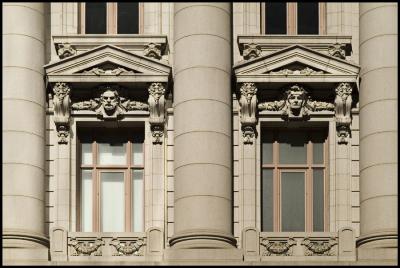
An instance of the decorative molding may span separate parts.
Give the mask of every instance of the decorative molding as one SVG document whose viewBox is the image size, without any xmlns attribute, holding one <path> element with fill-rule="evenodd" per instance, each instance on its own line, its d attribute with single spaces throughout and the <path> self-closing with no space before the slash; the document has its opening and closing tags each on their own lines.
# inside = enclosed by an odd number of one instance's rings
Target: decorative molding
<svg viewBox="0 0 400 268">
<path fill-rule="evenodd" d="M 265 256 L 292 256 L 291 247 L 297 244 L 296 240 L 290 237 L 286 240 L 282 241 L 272 241 L 265 238 L 261 240 L 261 245 L 266 248 L 262 255 Z"/>
<path fill-rule="evenodd" d="M 256 136 L 256 127 L 257 119 L 256 115 L 257 109 L 257 89 L 254 83 L 243 83 L 240 89 L 240 97 L 239 101 L 240 107 L 240 116 L 244 141 L 244 144 L 253 144 Z"/>
<path fill-rule="evenodd" d="M 112 255 L 115 256 L 132 256 L 130 255 L 139 256 L 144 256 L 144 251 L 143 253 L 144 246 L 145 244 L 144 239 L 141 238 L 135 239 L 131 241 L 125 241 L 120 239 L 114 238 L 110 241 L 109 245 L 114 246 L 117 251 L 118 252 Z"/>
<path fill-rule="evenodd" d="M 149 106 L 145 103 L 124 98 L 125 97 L 120 97 L 119 93 L 120 89 L 119 86 L 111 85 L 104 86 L 100 86 L 98 91 L 102 92 L 99 98 L 89 99 L 91 100 L 78 102 L 72 104 L 72 109 L 77 110 L 90 110 L 95 111 L 99 118 L 105 120 L 115 120 L 120 118 L 125 112 L 135 110 L 148 110 Z"/>
<path fill-rule="evenodd" d="M 341 59 L 345 59 L 346 58 L 345 51 L 346 46 L 345 44 L 335 43 L 328 47 L 328 54 L 330 55 Z"/>
<path fill-rule="evenodd" d="M 259 57 L 261 54 L 261 49 L 260 45 L 253 43 L 249 43 L 251 44 L 244 44 L 243 47 L 243 58 L 246 60 L 253 59 Z"/>
<path fill-rule="evenodd" d="M 352 86 L 348 83 L 340 83 L 335 90 L 336 95 L 335 100 L 335 115 L 337 132 L 338 140 L 338 144 L 347 144 L 350 136 L 350 127 L 352 119 L 351 120 L 352 90 Z"/>
<path fill-rule="evenodd" d="M 67 83 L 55 83 L 53 90 L 54 95 L 52 100 L 54 107 L 54 122 L 56 126 L 58 141 L 59 144 L 68 144 L 69 129 L 70 107 L 71 100 L 70 99 L 70 95 L 71 89 Z"/>
<path fill-rule="evenodd" d="M 75 251 L 70 255 L 73 256 L 89 256 L 93 254 L 95 256 L 102 256 L 102 252 L 101 247 L 105 244 L 103 240 L 99 238 L 96 239 L 91 241 L 80 241 L 75 238 L 71 238 L 68 243 L 68 247 L 69 246 Z"/>
<path fill-rule="evenodd" d="M 276 75 L 287 75 L 285 76 L 292 75 L 306 75 L 304 76 L 315 75 L 324 74 L 324 72 L 322 71 L 318 71 L 311 69 L 313 68 L 305 67 L 304 69 L 298 70 L 284 69 L 277 71 L 272 71 L 267 74 Z"/>
<path fill-rule="evenodd" d="M 148 101 L 150 114 L 149 121 L 151 128 L 153 139 L 153 144 L 162 144 L 162 140 L 164 128 L 165 120 L 165 96 L 166 90 L 162 83 L 151 83 L 148 89 L 149 95 Z"/>
<path fill-rule="evenodd" d="M 147 57 L 149 57 L 157 59 L 161 59 L 162 55 L 161 54 L 161 44 L 154 43 L 150 43 L 145 45 L 144 54 Z"/>
<path fill-rule="evenodd" d="M 333 237 L 328 240 L 319 241 L 317 240 L 313 240 L 307 237 L 305 237 L 303 241 L 301 243 L 305 248 L 305 255 L 308 256 L 331 256 L 335 254 L 332 250 L 333 247 L 338 244 L 337 240 Z"/>
<path fill-rule="evenodd" d="M 123 75 L 135 74 L 135 72 L 133 71 L 129 71 L 121 67 L 117 67 L 114 69 L 104 69 L 96 67 L 92 68 L 93 69 L 83 71 L 84 74 L 94 74 L 98 76 L 103 75 L 111 75 L 118 76 L 122 74 Z"/>
<path fill-rule="evenodd" d="M 308 120 L 309 118 L 310 112 L 323 111 L 333 111 L 335 107 L 334 104 L 320 101 L 313 101 L 306 90 L 301 86 L 296 84 L 289 87 L 284 93 L 281 100 L 269 102 L 264 102 L 257 105 L 260 110 L 275 111 L 281 111 L 284 120 Z"/>
<path fill-rule="evenodd" d="M 77 54 L 75 47 L 68 43 L 59 43 L 57 46 L 57 53 L 60 59 L 63 59 L 68 57 L 73 56 Z"/>
</svg>

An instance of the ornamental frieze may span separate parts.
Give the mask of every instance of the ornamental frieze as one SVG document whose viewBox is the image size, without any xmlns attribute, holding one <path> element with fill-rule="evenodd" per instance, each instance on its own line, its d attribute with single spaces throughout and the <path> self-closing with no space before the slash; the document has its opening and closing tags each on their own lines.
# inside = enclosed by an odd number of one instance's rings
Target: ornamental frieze
<svg viewBox="0 0 400 268">
<path fill-rule="evenodd" d="M 317 75 L 324 74 L 324 72 L 322 71 L 317 71 L 312 69 L 308 67 L 303 68 L 305 69 L 298 70 L 284 69 L 277 71 L 272 71 L 267 74 L 276 75 L 286 75 L 284 76 L 293 75 L 303 75 L 307 76 L 312 75 Z"/>
<path fill-rule="evenodd" d="M 297 244 L 295 239 L 291 238 L 286 239 L 288 240 L 281 241 L 283 240 L 276 241 L 270 240 L 265 238 L 261 240 L 261 244 L 264 248 L 264 250 L 262 254 L 262 256 L 291 256 L 292 252 L 291 248 L 295 245 Z"/>
<path fill-rule="evenodd" d="M 115 256 L 144 256 L 144 249 L 145 243 L 143 238 L 140 238 L 129 241 L 117 239 L 118 238 L 114 238 L 110 241 L 110 245 L 114 247 L 116 251 L 117 252 L 112 255 Z"/>
<path fill-rule="evenodd" d="M 133 71 L 129 71 L 121 67 L 117 67 L 113 69 L 104 69 L 97 67 L 91 68 L 93 69 L 83 71 L 83 74 L 93 74 L 98 76 L 105 75 L 111 75 L 118 76 L 122 74 L 123 75 L 128 75 L 136 73 Z"/>
<path fill-rule="evenodd" d="M 338 244 L 337 240 L 334 238 L 329 238 L 329 240 L 321 240 L 323 241 L 315 240 L 305 237 L 301 244 L 301 245 L 305 247 L 305 255 L 308 256 L 330 256 L 335 255 L 334 250 L 333 252 L 333 247 Z"/>
<path fill-rule="evenodd" d="M 95 256 L 102 256 L 102 246 L 105 244 L 103 240 L 99 238 L 91 241 L 80 241 L 75 238 L 71 238 L 68 243 L 68 245 L 72 251 L 71 256 L 91 256 L 92 254 Z"/>
</svg>

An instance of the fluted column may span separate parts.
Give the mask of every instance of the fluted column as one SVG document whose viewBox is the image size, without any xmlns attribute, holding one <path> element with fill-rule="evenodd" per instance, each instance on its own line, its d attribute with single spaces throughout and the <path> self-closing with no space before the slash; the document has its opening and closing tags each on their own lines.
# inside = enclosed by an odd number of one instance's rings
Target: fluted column
<svg viewBox="0 0 400 268">
<path fill-rule="evenodd" d="M 227 3 L 175 3 L 174 16 L 175 75 L 174 88 L 174 117 L 175 123 L 174 136 L 175 142 L 174 151 L 175 159 L 174 163 L 175 179 L 175 231 L 170 243 L 174 248 L 230 248 L 235 242 L 232 233 L 232 135 L 231 72 L 231 4 Z"/>
<path fill-rule="evenodd" d="M 397 190 L 398 178 L 397 168 L 398 164 L 398 130 L 397 121 L 398 115 L 397 111 L 398 105 L 398 84 L 397 80 L 398 72 L 397 59 L 398 55 L 397 28 L 397 3 L 385 3 L 360 3 L 360 54 L 361 76 L 360 103 L 360 217 L 360 237 L 357 243 L 360 248 L 397 248 L 398 224 L 397 220 L 398 214 L 397 210 L 398 194 Z M 385 258 L 389 256 L 377 250 L 376 258 Z M 375 258 L 370 253 L 360 257 Z"/>
<path fill-rule="evenodd" d="M 44 3 L 25 3 L 3 3 L 3 90 L 3 118 L 4 122 L 3 131 L 3 248 L 40 248 L 47 244 L 49 239 L 45 237 L 45 115 L 45 89 L 43 75 L 43 66 L 45 62 L 45 47 L 44 42 L 45 34 Z M 20 255 L 7 253 L 9 258 L 24 258 Z M 37 253 L 30 256 L 36 259 L 41 258 Z"/>
</svg>

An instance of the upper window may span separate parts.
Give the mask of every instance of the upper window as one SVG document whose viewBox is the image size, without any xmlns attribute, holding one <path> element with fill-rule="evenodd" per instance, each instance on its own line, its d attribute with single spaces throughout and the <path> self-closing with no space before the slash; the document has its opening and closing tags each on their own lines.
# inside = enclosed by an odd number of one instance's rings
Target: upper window
<svg viewBox="0 0 400 268">
<path fill-rule="evenodd" d="M 262 10 L 262 26 L 264 34 L 287 34 L 291 35 L 300 34 L 325 34 L 326 3 L 310 2 L 289 2 L 291 3 L 283 2 L 267 2 L 261 4 Z"/>
<path fill-rule="evenodd" d="M 79 140 L 80 164 L 79 169 L 80 177 L 78 185 L 78 229 L 83 232 L 140 232 L 144 231 L 144 161 L 143 138 L 142 134 L 133 131 L 127 132 L 112 132 L 85 130 L 79 131 Z"/>
<path fill-rule="evenodd" d="M 327 223 L 327 133 L 324 129 L 292 130 L 282 129 L 264 129 L 262 135 L 262 174 L 261 187 L 262 209 L 261 213 L 262 221 L 262 231 L 269 232 L 299 232 L 324 231 L 328 230 Z"/>
<path fill-rule="evenodd" d="M 140 12 L 139 11 L 140 4 L 137 2 L 120 2 L 116 3 L 96 2 L 89 2 L 85 3 L 82 3 L 80 12 L 81 16 L 80 21 L 81 25 L 80 29 L 81 33 L 88 34 L 135 34 L 139 33 L 140 20 L 139 17 Z"/>
</svg>

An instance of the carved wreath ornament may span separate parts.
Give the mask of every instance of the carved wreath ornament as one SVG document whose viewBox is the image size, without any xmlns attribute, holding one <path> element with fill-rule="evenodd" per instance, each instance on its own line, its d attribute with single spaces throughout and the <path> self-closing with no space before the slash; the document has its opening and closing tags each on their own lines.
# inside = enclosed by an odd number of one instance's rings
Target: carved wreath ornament
<svg viewBox="0 0 400 268">
<path fill-rule="evenodd" d="M 305 246 L 305 255 L 307 256 L 311 256 L 315 255 L 319 256 L 323 255 L 325 256 L 329 256 L 333 255 L 332 248 L 336 245 L 338 244 L 336 239 L 335 238 L 331 238 L 328 240 L 322 241 L 310 240 L 310 239 L 306 237 L 301 244 L 301 245 Z"/>
<path fill-rule="evenodd" d="M 263 239 L 260 244 L 265 247 L 265 252 L 261 255 L 266 256 L 287 256 L 291 255 L 291 250 L 290 252 L 291 247 L 297 244 L 295 240 L 296 239 L 290 238 L 289 237 L 287 241 L 271 241 L 267 239 Z"/>
<path fill-rule="evenodd" d="M 89 256 L 93 254 L 95 256 L 102 256 L 102 252 L 101 247 L 105 244 L 103 240 L 99 238 L 93 241 L 79 241 L 75 238 L 71 238 L 68 244 L 72 249 L 73 251 L 72 256 Z"/>
<path fill-rule="evenodd" d="M 115 256 L 132 256 L 130 255 L 139 256 L 143 256 L 143 248 L 145 244 L 144 240 L 140 238 L 135 241 L 121 241 L 117 238 L 113 238 L 110 243 L 110 245 L 115 247 L 114 248 L 116 249 L 117 253 L 113 254 Z"/>
</svg>

